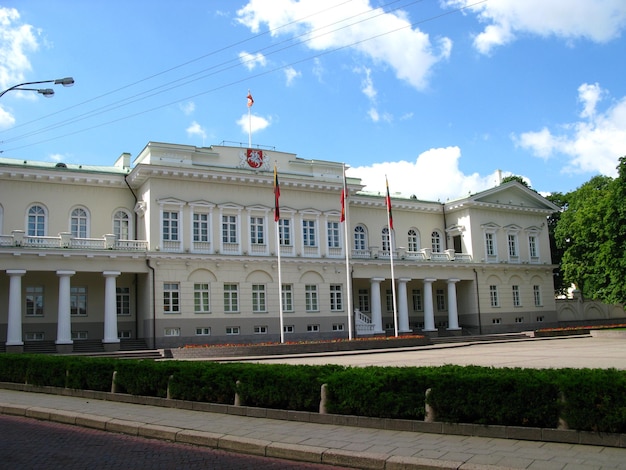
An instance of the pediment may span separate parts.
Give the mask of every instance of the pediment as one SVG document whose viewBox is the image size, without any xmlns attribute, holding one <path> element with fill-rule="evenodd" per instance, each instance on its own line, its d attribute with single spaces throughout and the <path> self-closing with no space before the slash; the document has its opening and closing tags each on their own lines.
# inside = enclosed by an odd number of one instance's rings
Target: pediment
<svg viewBox="0 0 626 470">
<path fill-rule="evenodd" d="M 511 181 L 504 184 L 472 195 L 453 203 L 455 205 L 462 204 L 479 205 L 506 208 L 521 208 L 542 211 L 549 213 L 558 211 L 560 208 L 549 201 L 538 193 L 515 181 Z"/>
</svg>

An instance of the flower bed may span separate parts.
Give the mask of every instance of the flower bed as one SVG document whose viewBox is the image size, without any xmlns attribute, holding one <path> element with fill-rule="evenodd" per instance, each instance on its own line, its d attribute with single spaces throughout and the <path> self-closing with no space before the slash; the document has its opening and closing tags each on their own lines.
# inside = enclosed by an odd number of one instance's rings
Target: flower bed
<svg viewBox="0 0 626 470">
<path fill-rule="evenodd" d="M 397 337 L 382 337 L 362 338 L 350 340 L 309 341 L 305 342 L 267 343 L 251 344 L 201 345 L 188 345 L 184 347 L 172 349 L 171 352 L 174 359 L 197 358 L 266 356 L 271 355 L 286 355 L 349 351 L 355 350 L 399 348 L 406 347 L 421 346 L 431 344 L 428 337 L 416 335 L 408 335 Z"/>
<path fill-rule="evenodd" d="M 585 335 L 590 334 L 591 330 L 605 330 L 619 328 L 625 328 L 626 324 L 617 324 L 615 325 L 604 325 L 582 326 L 578 326 L 558 328 L 549 328 L 537 330 L 534 331 L 534 336 L 537 337 L 566 336 L 573 335 Z"/>
</svg>

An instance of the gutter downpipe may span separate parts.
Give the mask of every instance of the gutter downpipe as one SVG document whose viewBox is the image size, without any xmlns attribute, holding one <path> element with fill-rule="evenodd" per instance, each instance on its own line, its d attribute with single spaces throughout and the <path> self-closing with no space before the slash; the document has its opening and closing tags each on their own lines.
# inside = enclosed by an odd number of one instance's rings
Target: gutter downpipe
<svg viewBox="0 0 626 470">
<path fill-rule="evenodd" d="M 479 335 L 482 335 L 482 328 L 481 311 L 480 304 L 479 291 L 478 278 L 478 274 L 475 268 L 473 268 L 474 275 L 475 279 L 476 289 L 476 296 L 478 313 L 479 331 Z"/>
</svg>

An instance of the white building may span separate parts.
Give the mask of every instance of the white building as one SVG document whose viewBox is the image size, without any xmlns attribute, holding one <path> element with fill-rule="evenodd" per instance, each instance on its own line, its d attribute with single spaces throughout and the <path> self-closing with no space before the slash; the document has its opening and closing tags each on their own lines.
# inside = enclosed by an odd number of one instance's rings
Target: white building
<svg viewBox="0 0 626 470">
<path fill-rule="evenodd" d="M 557 323 L 546 216 L 559 209 L 537 193 L 514 181 L 446 204 L 409 198 L 392 198 L 393 230 L 390 246 L 385 195 L 363 193 L 359 178 L 348 178 L 347 223 L 341 223 L 342 163 L 306 159 L 278 151 L 219 146 L 205 148 L 150 142 L 131 165 L 129 154 L 123 154 L 112 168 L 0 159 L 0 343 L 9 351 L 21 351 L 37 344 L 61 351 L 79 350 L 82 344 L 102 344 L 106 350 L 115 350 L 128 339 L 142 339 L 150 347 L 164 348 L 188 344 L 269 342 L 280 340 L 281 309 L 285 341 L 388 333 L 460 334 L 461 330 L 482 333 L 528 330 Z M 274 221 L 274 165 L 278 168 L 280 195 L 280 221 Z M 344 226 L 348 226 L 349 262 L 345 259 Z M 279 273 L 282 281 L 282 310 L 279 304 Z M 279 260 L 276 238 L 281 230 Z M 351 303 L 355 315 L 347 313 Z"/>
</svg>

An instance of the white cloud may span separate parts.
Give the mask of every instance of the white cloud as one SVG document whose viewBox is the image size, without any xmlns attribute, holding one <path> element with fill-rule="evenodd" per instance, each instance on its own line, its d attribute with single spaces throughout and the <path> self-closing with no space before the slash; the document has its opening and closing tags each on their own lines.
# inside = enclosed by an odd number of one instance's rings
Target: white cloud
<svg viewBox="0 0 626 470">
<path fill-rule="evenodd" d="M 414 162 L 407 161 L 376 163 L 371 166 L 353 167 L 348 172 L 349 176 L 355 175 L 361 178 L 365 186 L 365 191 L 383 194 L 386 190 L 384 174 L 388 178 L 391 195 L 399 193 L 405 197 L 415 195 L 417 199 L 431 201 L 453 199 L 466 196 L 470 193 L 475 193 L 497 185 L 497 169 L 491 175 L 481 176 L 476 173 L 469 175 L 464 174 L 460 171 L 458 163 L 461 156 L 461 151 L 459 147 L 449 147 L 445 148 L 434 148 L 420 154 Z M 445 178 L 432 178 L 433 174 L 441 173 L 441 168 L 445 168 Z"/>
<path fill-rule="evenodd" d="M 307 35 L 306 46 L 315 51 L 325 51 L 341 48 L 347 48 L 369 58 L 371 62 L 384 68 L 391 67 L 398 79 L 405 81 L 419 90 L 427 87 L 429 74 L 434 65 L 450 56 L 452 42 L 446 37 L 432 42 L 429 35 L 411 27 L 411 21 L 406 12 L 395 12 L 385 13 L 382 9 L 370 7 L 369 0 L 356 0 L 338 4 L 333 0 L 250 0 L 248 4 L 237 11 L 237 20 L 257 34 L 265 24 L 273 36 L 286 35 Z"/>
<path fill-rule="evenodd" d="M 271 119 L 267 119 L 263 117 L 254 114 L 250 115 L 250 120 L 248 114 L 244 114 L 236 123 L 241 128 L 242 132 L 248 134 L 249 130 L 253 133 L 265 129 L 271 125 Z"/>
<path fill-rule="evenodd" d="M 189 127 L 185 130 L 189 138 L 190 137 L 198 136 L 202 138 L 204 143 L 204 139 L 206 139 L 207 135 L 205 130 L 204 129 L 200 124 L 195 121 L 193 121 Z"/>
<path fill-rule="evenodd" d="M 195 103 L 190 101 L 185 103 L 181 103 L 179 106 L 182 112 L 186 115 L 191 115 L 195 110 Z"/>
<path fill-rule="evenodd" d="M 610 176 L 617 176 L 616 169 L 619 157 L 624 155 L 626 147 L 626 96 L 614 102 L 604 111 L 598 110 L 598 105 L 608 94 L 597 84 L 583 84 L 578 88 L 579 100 L 582 104 L 581 121 L 565 124 L 559 127 L 560 134 L 545 128 L 539 131 L 523 133 L 519 136 L 512 136 L 518 146 L 529 149 L 539 156 L 547 158 L 558 152 L 570 158 L 563 171 L 573 173 L 599 173 Z"/>
<path fill-rule="evenodd" d="M 239 58 L 241 62 L 248 70 L 252 70 L 258 66 L 265 66 L 267 62 L 265 57 L 263 54 L 259 53 L 254 54 L 243 51 L 239 53 Z"/>
<path fill-rule="evenodd" d="M 0 106 L 0 129 L 7 129 L 11 127 L 15 124 L 15 119 L 13 115 L 9 112 L 5 110 Z"/>
<path fill-rule="evenodd" d="M 299 77 L 301 76 L 301 72 L 297 71 L 292 67 L 288 67 L 284 69 L 286 80 L 287 87 L 292 85 L 294 80 Z"/>
<path fill-rule="evenodd" d="M 617 38 L 626 26 L 626 3 L 622 0 L 522 0 L 503 0 L 482 2 L 478 4 L 473 0 L 446 0 L 445 5 L 449 7 L 467 7 L 466 11 L 473 11 L 480 21 L 488 24 L 483 31 L 475 36 L 474 45 L 482 53 L 489 54 L 494 47 L 504 45 L 513 41 L 519 33 L 528 33 L 544 37 L 555 36 L 566 40 L 577 39 L 585 39 L 602 44 Z"/>
</svg>

